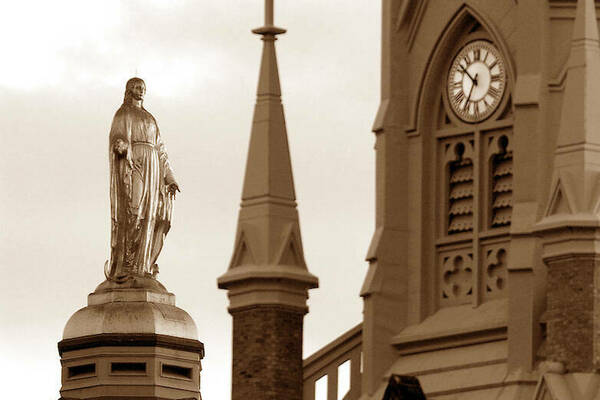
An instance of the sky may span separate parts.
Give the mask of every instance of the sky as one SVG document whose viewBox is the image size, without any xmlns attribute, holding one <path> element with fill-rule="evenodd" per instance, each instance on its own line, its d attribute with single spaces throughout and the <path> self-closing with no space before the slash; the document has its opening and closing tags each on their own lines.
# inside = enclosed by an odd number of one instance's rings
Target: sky
<svg viewBox="0 0 600 400">
<path fill-rule="evenodd" d="M 103 265 L 109 254 L 108 134 L 112 117 L 122 102 L 125 82 L 135 74 L 146 81 L 147 91 L 144 106 L 156 118 L 182 193 L 177 196 L 171 230 L 159 259 L 159 280 L 177 296 L 177 305 L 192 315 L 205 348 L 201 389 L 204 400 L 230 398 L 231 364 L 231 320 L 226 292 L 217 288 L 216 279 L 226 271 L 232 254 L 260 60 L 261 40 L 249 30 L 263 25 L 263 0 L 138 0 L 134 1 L 90 0 L 0 0 L 0 42 L 3 54 L 0 64 L 0 183 L 3 195 L 0 205 L 0 380 L 5 398 L 57 400 L 60 387 L 60 366 L 57 345 L 69 316 L 86 305 L 87 297 L 103 279 Z M 310 313 L 305 317 L 304 352 L 305 358 L 362 320 L 362 301 L 358 294 L 368 265 L 364 260 L 374 227 L 374 135 L 370 132 L 379 102 L 380 35 L 380 2 L 375 0 L 275 0 L 275 24 L 289 30 L 276 41 L 279 68 L 305 257 L 309 270 L 320 278 L 320 288 L 310 291 Z"/>
</svg>

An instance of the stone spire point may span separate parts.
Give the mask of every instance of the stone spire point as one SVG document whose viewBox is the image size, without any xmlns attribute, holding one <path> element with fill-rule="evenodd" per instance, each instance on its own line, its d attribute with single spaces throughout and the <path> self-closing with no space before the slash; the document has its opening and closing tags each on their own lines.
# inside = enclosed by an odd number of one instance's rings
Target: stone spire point
<svg viewBox="0 0 600 400">
<path fill-rule="evenodd" d="M 306 311 L 307 289 L 318 287 L 318 279 L 308 272 L 303 252 L 285 118 L 282 103 L 274 36 L 285 31 L 273 25 L 273 0 L 265 0 L 265 25 L 253 31 L 263 35 L 263 45 L 254 115 L 252 125 L 234 250 L 228 272 L 218 279 L 218 287 L 230 290 L 231 309 L 238 309 L 252 304 L 277 303 Z M 250 282 L 260 282 L 271 285 L 275 280 L 279 286 L 286 288 L 288 294 L 282 297 L 278 294 L 248 297 L 243 290 Z"/>
<path fill-rule="evenodd" d="M 578 0 L 576 14 L 572 32 L 570 53 L 567 65 L 560 123 L 555 149 L 553 179 L 550 195 L 544 218 L 538 226 L 547 228 L 551 226 L 579 226 L 600 225 L 600 168 L 596 167 L 600 164 L 600 114 L 597 110 L 600 106 L 600 46 L 596 16 L 595 0 Z"/>
<path fill-rule="evenodd" d="M 561 117 L 561 124 L 557 144 L 557 151 L 566 146 L 589 144 L 600 144 L 600 115 L 597 111 L 600 104 L 600 47 L 596 17 L 595 0 L 579 0 L 577 6 L 576 17 L 574 22 L 570 53 L 567 68 L 567 73 L 563 101 L 564 106 Z"/>
<path fill-rule="evenodd" d="M 595 2 L 594 0 L 579 0 L 578 3 L 576 15 L 576 22 L 574 26 L 572 38 L 572 42 L 585 41 L 594 41 L 598 42 L 599 38 L 597 26 Z"/>
<path fill-rule="evenodd" d="M 265 25 L 253 31 L 262 35 L 263 43 L 262 55 L 257 90 L 257 96 L 252 127 L 242 195 L 242 209 L 254 202 L 280 203 L 287 200 L 295 209 L 295 194 L 284 113 L 281 101 L 281 93 L 275 45 L 275 35 L 285 31 L 273 25 L 273 0 L 265 0 Z"/>
</svg>

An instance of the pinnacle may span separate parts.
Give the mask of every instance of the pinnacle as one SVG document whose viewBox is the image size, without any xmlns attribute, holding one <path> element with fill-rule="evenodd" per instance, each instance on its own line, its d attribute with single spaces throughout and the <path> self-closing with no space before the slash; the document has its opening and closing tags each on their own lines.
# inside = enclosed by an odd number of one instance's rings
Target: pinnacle
<svg viewBox="0 0 600 400">
<path fill-rule="evenodd" d="M 266 33 L 263 37 L 263 47 L 257 92 L 257 100 L 255 108 L 242 197 L 243 201 L 260 198 L 275 198 L 287 200 L 294 203 L 295 195 L 284 113 L 280 98 L 281 94 L 274 35 Z"/>
<path fill-rule="evenodd" d="M 579 225 L 599 222 L 600 176 L 600 115 L 600 46 L 598 39 L 598 30 L 594 0 L 578 0 L 576 16 L 574 24 L 569 58 L 566 72 L 565 85 L 562 101 L 561 121 L 557 139 L 554 162 L 553 180 L 545 223 L 553 222 L 562 225 Z"/>
<path fill-rule="evenodd" d="M 227 273 L 218 278 L 219 288 L 230 289 L 231 309 L 244 305 L 273 302 L 290 305 L 305 310 L 305 291 L 318 286 L 318 279 L 308 271 L 304 258 L 295 194 L 289 149 L 280 86 L 275 47 L 275 35 L 284 31 L 273 26 L 272 15 L 272 0 L 266 0 L 265 26 L 254 31 L 262 35 L 263 47 L 256 101 L 250 139 L 234 253 Z M 270 293 L 276 285 L 278 294 L 284 287 L 286 292 L 299 290 L 300 296 L 277 296 L 269 300 Z M 237 290 L 250 282 L 254 285 L 266 285 L 259 296 L 255 296 L 253 290 Z"/>
<path fill-rule="evenodd" d="M 594 0 L 579 0 L 573 30 L 571 49 L 568 64 L 561 119 L 561 126 L 558 139 L 558 147 L 572 146 L 592 143 L 600 145 L 600 115 L 597 111 L 600 107 L 600 50 Z"/>
<path fill-rule="evenodd" d="M 585 40 L 593 40 L 598 41 L 598 34 L 596 18 L 595 1 L 593 0 L 578 0 L 577 11 L 572 40 L 574 41 Z"/>
</svg>

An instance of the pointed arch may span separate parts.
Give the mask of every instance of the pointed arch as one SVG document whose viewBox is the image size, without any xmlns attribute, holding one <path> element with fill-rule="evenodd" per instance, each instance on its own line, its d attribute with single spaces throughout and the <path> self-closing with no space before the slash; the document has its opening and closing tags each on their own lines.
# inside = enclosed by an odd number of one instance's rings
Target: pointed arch
<svg viewBox="0 0 600 400">
<path fill-rule="evenodd" d="M 500 266 L 492 257 L 488 261 L 483 254 L 509 253 L 510 229 L 512 214 L 512 172 L 510 151 L 501 151 L 488 144 L 505 136 L 510 141 L 513 123 L 510 107 L 515 83 L 515 66 L 501 27 L 502 16 L 514 11 L 513 4 L 504 0 L 495 11 L 485 3 L 466 0 L 454 8 L 444 11 L 442 16 L 426 15 L 421 26 L 424 34 L 417 39 L 413 48 L 415 61 L 419 75 L 414 77 L 408 114 L 408 143 L 414 151 L 410 172 L 419 184 L 414 189 L 417 194 L 411 200 L 422 202 L 414 208 L 420 212 L 410 223 L 421 235 L 419 246 L 409 250 L 411 256 L 421 264 L 421 273 L 429 278 L 424 279 L 421 301 L 424 316 L 429 315 L 441 308 L 470 303 L 477 305 L 494 298 L 507 296 L 506 286 L 495 286 L 493 297 L 485 288 L 491 278 L 482 273 L 490 269 L 505 273 L 505 265 Z M 480 121 L 467 122 L 456 115 L 449 106 L 445 85 L 452 60 L 464 46 L 477 40 L 491 41 L 502 56 L 508 82 L 501 101 L 490 115 Z M 451 301 L 443 289 L 452 279 L 445 267 L 448 259 L 472 260 L 472 274 L 459 274 L 461 281 L 467 282 L 465 295 Z M 487 240 L 490 232 L 494 233 L 494 242 Z M 437 29 L 434 35 L 425 35 L 433 29 Z M 484 13 L 480 9 L 489 10 L 490 18 Z"/>
<path fill-rule="evenodd" d="M 424 70 L 420 75 L 417 96 L 409 115 L 409 122 L 406 128 L 406 133 L 419 135 L 419 130 L 423 128 L 423 123 L 433 121 L 422 111 L 427 109 L 427 105 L 433 102 L 432 95 L 436 97 L 437 93 L 434 86 L 439 83 L 440 76 L 444 76 L 445 72 L 441 71 L 450 57 L 455 47 L 453 43 L 476 24 L 480 24 L 503 54 L 507 67 L 507 71 L 510 78 L 508 82 L 508 99 L 514 88 L 516 72 L 515 64 L 507 44 L 503 39 L 499 28 L 484 14 L 480 12 L 467 0 L 460 5 L 438 36 L 432 50 L 428 56 Z"/>
</svg>

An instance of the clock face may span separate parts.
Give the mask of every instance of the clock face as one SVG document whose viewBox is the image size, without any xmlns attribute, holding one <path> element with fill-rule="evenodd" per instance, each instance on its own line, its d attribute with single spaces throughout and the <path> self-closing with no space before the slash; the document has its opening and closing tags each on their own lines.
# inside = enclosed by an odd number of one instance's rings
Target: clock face
<svg viewBox="0 0 600 400">
<path fill-rule="evenodd" d="M 506 79 L 505 64 L 497 48 L 488 41 L 484 40 L 475 40 L 465 45 L 454 58 L 450 68 L 447 80 L 447 87 L 448 101 L 455 114 L 463 121 L 473 123 L 482 121 L 491 115 L 498 107 L 505 91 Z"/>
</svg>

